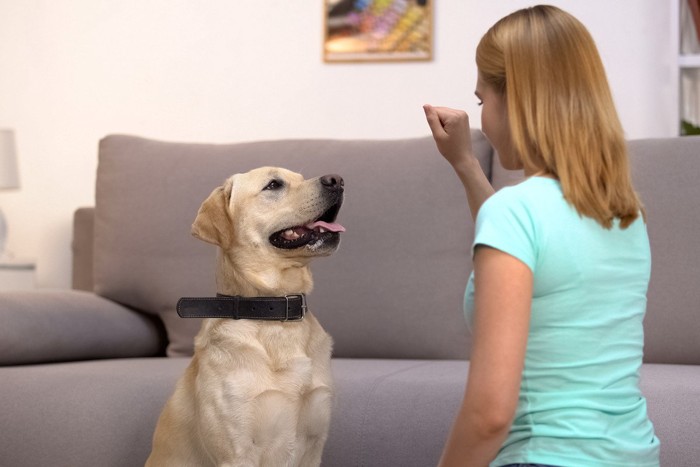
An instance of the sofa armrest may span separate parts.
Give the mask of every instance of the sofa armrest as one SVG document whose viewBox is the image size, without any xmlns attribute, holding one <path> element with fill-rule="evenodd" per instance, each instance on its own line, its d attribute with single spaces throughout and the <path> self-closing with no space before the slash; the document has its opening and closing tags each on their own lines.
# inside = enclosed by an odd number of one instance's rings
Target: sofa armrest
<svg viewBox="0 0 700 467">
<path fill-rule="evenodd" d="M 94 232 L 94 223 L 95 207 L 83 207 L 76 210 L 73 218 L 72 263 L 72 288 L 78 290 L 93 291 L 93 254 Z"/>
<path fill-rule="evenodd" d="M 35 290 L 35 291 L 0 292 L 0 365 L 34 364 L 39 363 L 108 358 L 121 358 L 155 356 L 163 353 L 164 343 L 162 327 L 150 317 L 88 292 L 69 290 Z"/>
</svg>

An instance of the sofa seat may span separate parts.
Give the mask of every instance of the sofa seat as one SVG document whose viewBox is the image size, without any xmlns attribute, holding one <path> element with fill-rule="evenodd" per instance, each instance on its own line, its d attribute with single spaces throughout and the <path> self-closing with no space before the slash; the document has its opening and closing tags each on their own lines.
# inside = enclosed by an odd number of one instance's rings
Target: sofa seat
<svg viewBox="0 0 700 467">
<path fill-rule="evenodd" d="M 0 382 L 0 394 L 13 396 L 13 409 L 0 411 L 0 426 L 4 427 L 1 446 L 13 448 L 0 453 L 2 466 L 142 466 L 150 451 L 151 436 L 161 409 L 189 362 L 189 357 L 100 360 L 43 365 L 32 365 L 3 368 L 4 377 Z M 336 395 L 332 423 L 323 462 L 324 466 L 385 466 L 423 467 L 437 464 L 445 440 L 463 394 L 469 362 L 456 360 L 333 359 L 332 368 L 336 385 Z M 662 445 L 662 466 L 693 466 L 700 457 L 700 444 L 695 436 L 700 432 L 700 418 L 687 416 L 688 407 L 700 407 L 700 367 L 688 365 L 644 364 L 642 370 L 642 389 L 649 402 L 649 411 Z M 664 462 L 664 451 L 677 453 L 674 463 Z"/>
<path fill-rule="evenodd" d="M 12 410 L 0 410 L 0 424 L 3 428 L 0 457 L 0 465 L 7 466 L 136 466 L 143 465 L 150 451 L 152 434 L 161 409 L 191 359 L 185 357 L 175 358 L 151 358 L 98 360 L 55 364 L 6 367 L 0 385 L 0 394 L 12 396 Z M 463 392 L 468 365 L 465 361 L 353 359 L 334 359 L 332 368 L 336 384 L 336 395 L 332 424 L 323 465 L 406 466 L 435 465 Z"/>
</svg>

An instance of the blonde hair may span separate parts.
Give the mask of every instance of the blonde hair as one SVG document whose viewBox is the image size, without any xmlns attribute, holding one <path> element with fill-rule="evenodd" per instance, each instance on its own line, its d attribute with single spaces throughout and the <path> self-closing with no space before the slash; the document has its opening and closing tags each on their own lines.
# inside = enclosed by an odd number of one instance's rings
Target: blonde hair
<svg viewBox="0 0 700 467">
<path fill-rule="evenodd" d="M 557 177 L 560 181 L 564 197 L 580 214 L 594 219 L 606 228 L 612 228 L 614 218 L 619 218 L 621 228 L 627 228 L 644 210 L 632 184 L 624 135 L 613 101 L 603 66 L 594 41 L 588 31 L 576 18 L 556 7 L 542 5 L 520 10 L 502 19 L 489 29 L 477 46 L 476 61 L 482 80 L 506 97 L 508 118 L 514 149 L 526 168 Z"/>
</svg>

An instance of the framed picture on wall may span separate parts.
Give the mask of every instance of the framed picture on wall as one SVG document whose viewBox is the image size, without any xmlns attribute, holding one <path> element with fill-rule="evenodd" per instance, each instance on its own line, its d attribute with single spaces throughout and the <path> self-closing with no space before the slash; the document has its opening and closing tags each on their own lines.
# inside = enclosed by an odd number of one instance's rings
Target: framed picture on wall
<svg viewBox="0 0 700 467">
<path fill-rule="evenodd" d="M 324 41 L 323 56 L 325 62 L 376 62 L 399 61 L 427 61 L 432 59 L 433 29 L 432 0 L 323 0 L 325 4 L 324 15 Z"/>
</svg>

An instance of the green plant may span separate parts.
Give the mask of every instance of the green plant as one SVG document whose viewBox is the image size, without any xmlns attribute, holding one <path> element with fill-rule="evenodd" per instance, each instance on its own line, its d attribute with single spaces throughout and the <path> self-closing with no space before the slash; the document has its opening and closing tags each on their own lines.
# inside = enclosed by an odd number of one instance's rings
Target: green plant
<svg viewBox="0 0 700 467">
<path fill-rule="evenodd" d="M 685 120 L 681 120 L 681 134 L 682 136 L 693 135 L 700 135 L 700 127 L 697 126 Z"/>
</svg>

